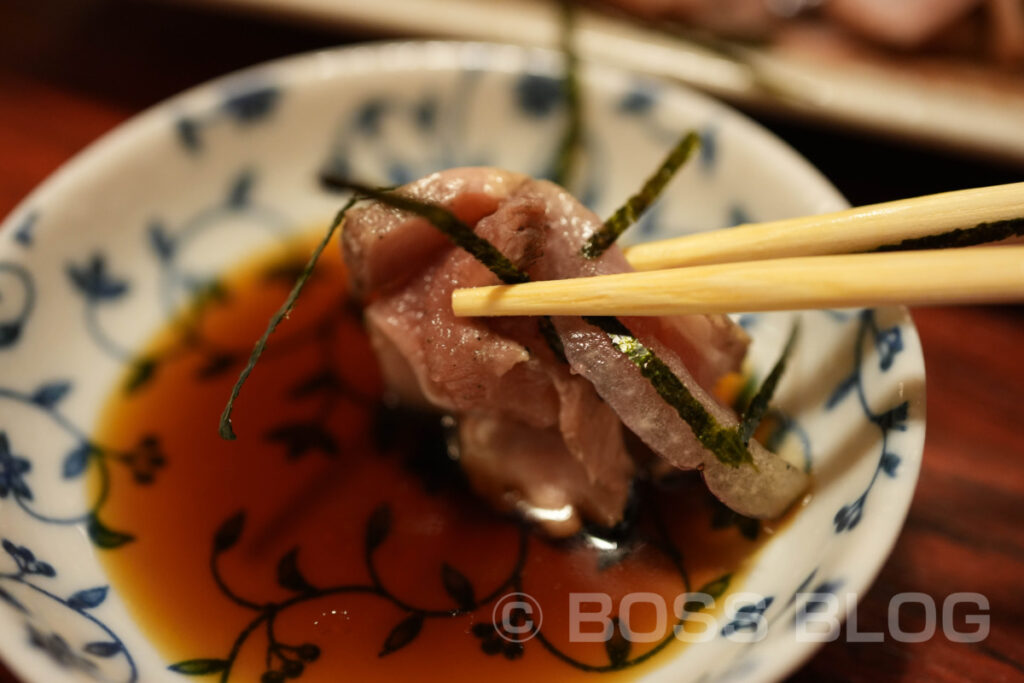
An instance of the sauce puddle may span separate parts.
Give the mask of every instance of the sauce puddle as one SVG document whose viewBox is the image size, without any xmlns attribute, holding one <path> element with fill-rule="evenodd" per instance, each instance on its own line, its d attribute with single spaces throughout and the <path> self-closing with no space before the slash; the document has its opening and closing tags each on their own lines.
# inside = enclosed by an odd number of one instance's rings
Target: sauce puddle
<svg viewBox="0 0 1024 683">
<path fill-rule="evenodd" d="M 455 463 L 448 459 L 438 419 L 390 409 L 380 404 L 381 381 L 356 308 L 344 296 L 346 280 L 338 249 L 329 249 L 291 318 L 280 328 L 238 402 L 234 423 L 239 439 L 229 443 L 218 438 L 217 421 L 234 380 L 271 314 L 284 298 L 302 262 L 275 253 L 255 260 L 229 275 L 154 339 L 145 355 L 149 369 L 141 379 L 137 369 L 107 403 L 96 439 L 137 453 L 125 467 L 110 467 L 109 496 L 102 510 L 103 523 L 135 539 L 99 555 L 133 615 L 169 663 L 183 673 L 220 675 L 221 680 L 278 682 L 301 675 L 302 681 L 370 680 L 466 682 L 624 680 L 663 664 L 684 647 L 672 636 L 674 600 L 684 592 L 733 584 L 770 532 L 739 522 L 711 500 L 696 477 L 682 477 L 670 487 L 638 485 L 633 523 L 623 532 L 556 542 L 534 534 L 513 519 L 497 515 L 468 491 Z M 570 642 L 571 592 L 609 595 L 614 616 L 624 594 L 638 591 L 662 595 L 669 614 L 658 642 L 632 643 L 620 635 L 606 642 Z M 658 627 L 656 608 L 641 601 L 630 610 L 630 627 L 639 634 Z M 516 608 L 502 613 L 503 596 L 517 591 L 533 597 L 530 615 Z"/>
</svg>

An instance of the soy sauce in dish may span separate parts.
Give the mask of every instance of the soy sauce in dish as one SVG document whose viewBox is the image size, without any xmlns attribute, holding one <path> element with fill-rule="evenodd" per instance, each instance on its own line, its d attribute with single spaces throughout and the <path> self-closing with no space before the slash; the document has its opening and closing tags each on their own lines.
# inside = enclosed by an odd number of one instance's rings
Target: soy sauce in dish
<svg viewBox="0 0 1024 683">
<path fill-rule="evenodd" d="M 158 334 L 105 407 L 96 440 L 133 450 L 135 457 L 109 469 L 109 496 L 101 511 L 104 524 L 133 538 L 100 554 L 114 585 L 167 662 L 176 671 L 234 681 L 341 680 L 533 681 L 632 678 L 671 659 L 683 646 L 673 636 L 673 604 L 679 594 L 703 589 L 722 598 L 773 529 L 735 517 L 711 499 L 697 479 L 684 475 L 667 484 L 637 483 L 627 525 L 614 530 L 592 530 L 568 541 L 549 541 L 515 519 L 496 514 L 470 493 L 449 453 L 441 419 L 386 406 L 374 355 L 363 330 L 358 307 L 345 297 L 346 277 L 337 249 L 330 249 L 290 320 L 275 334 L 234 414 L 240 439 L 226 443 L 217 436 L 217 420 L 231 386 L 270 314 L 280 303 L 304 259 L 302 251 L 264 254 L 201 292 L 196 302 Z M 630 642 L 618 628 L 605 642 L 570 642 L 571 593 L 606 593 L 615 613 L 624 594 L 641 591 L 662 596 L 670 614 L 657 642 Z M 658 626 L 654 606 L 640 602 L 630 610 L 630 627 L 639 634 Z M 501 609 L 512 593 L 526 594 L 529 608 Z"/>
</svg>

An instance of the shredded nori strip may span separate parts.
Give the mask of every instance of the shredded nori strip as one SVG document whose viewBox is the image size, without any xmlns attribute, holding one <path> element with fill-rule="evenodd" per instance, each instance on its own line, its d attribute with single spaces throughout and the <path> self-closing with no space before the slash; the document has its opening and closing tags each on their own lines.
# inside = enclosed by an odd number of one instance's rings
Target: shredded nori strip
<svg viewBox="0 0 1024 683">
<path fill-rule="evenodd" d="M 878 252 L 956 248 L 972 246 L 980 244 L 1000 241 L 1011 237 L 1024 235 L 1024 217 L 983 223 L 971 228 L 959 228 L 947 232 L 915 238 L 906 239 L 898 243 L 885 245 L 878 247 L 872 250 Z"/>
<path fill-rule="evenodd" d="M 398 194 L 377 190 L 337 177 L 325 175 L 320 179 L 334 188 L 355 190 L 361 195 L 400 209 L 409 211 L 424 218 L 449 238 L 455 245 L 464 249 L 508 285 L 529 281 L 528 275 L 513 264 L 502 252 L 445 208 Z M 558 360 L 567 363 L 562 342 L 548 316 L 542 316 L 538 322 L 540 332 Z"/>
<path fill-rule="evenodd" d="M 565 354 L 564 346 L 561 339 L 556 330 L 550 317 L 545 315 L 538 318 L 538 326 L 542 335 L 550 348 L 558 360 L 564 364 L 568 364 L 568 360 Z"/>
<path fill-rule="evenodd" d="M 384 191 L 340 178 L 332 178 L 331 182 L 337 187 L 348 189 L 389 206 L 415 214 L 425 219 L 445 235 L 457 246 L 465 250 L 489 269 L 505 284 L 517 284 L 529 281 L 529 277 L 486 239 L 476 234 L 471 227 L 463 222 L 451 212 L 440 206 L 411 198 L 397 193 Z"/>
<path fill-rule="evenodd" d="M 337 214 L 328 229 L 323 239 L 317 246 L 294 285 L 285 302 L 271 318 L 265 331 L 255 345 L 246 365 L 241 372 L 232 390 L 219 422 L 219 435 L 225 440 L 233 440 L 237 438 L 232 426 L 232 417 L 233 408 L 242 388 L 264 351 L 269 338 L 285 317 L 290 314 L 305 285 L 311 276 L 321 255 L 342 222 L 347 212 L 360 198 L 353 195 Z"/>
<path fill-rule="evenodd" d="M 744 444 L 748 444 L 764 416 L 794 348 L 799 334 L 800 326 L 798 321 L 793 325 L 786 343 L 778 359 L 745 410 L 741 419 L 740 434 Z"/>
<path fill-rule="evenodd" d="M 612 317 L 586 316 L 584 320 L 600 329 L 608 335 L 615 347 L 629 358 L 656 390 L 661 398 L 667 402 L 691 428 L 699 441 L 706 448 L 723 464 L 736 467 L 746 463 L 753 464 L 753 460 L 739 429 L 723 427 L 693 395 L 683 383 L 655 353 L 643 345 L 619 319 Z"/>
<path fill-rule="evenodd" d="M 567 0 L 562 0 L 561 49 L 565 63 L 565 70 L 562 87 L 567 113 L 566 127 L 559 145 L 555 163 L 552 173 L 552 180 L 563 187 L 567 187 L 573 177 L 573 172 L 576 166 L 583 131 L 581 98 L 578 71 L 579 61 L 573 45 L 575 14 L 573 5 Z"/>
<path fill-rule="evenodd" d="M 700 145 L 700 136 L 692 130 L 684 136 L 670 152 L 654 174 L 648 178 L 639 192 L 628 199 L 611 217 L 607 219 L 601 229 L 594 233 L 581 250 L 582 255 L 589 259 L 597 258 L 609 247 L 630 227 L 636 222 L 657 199 L 664 188 Z"/>
</svg>

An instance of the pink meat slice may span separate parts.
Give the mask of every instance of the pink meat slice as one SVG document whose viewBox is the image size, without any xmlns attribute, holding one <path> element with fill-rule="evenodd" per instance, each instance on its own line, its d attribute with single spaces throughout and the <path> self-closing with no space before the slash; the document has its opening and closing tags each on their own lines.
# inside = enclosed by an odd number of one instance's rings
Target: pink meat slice
<svg viewBox="0 0 1024 683">
<path fill-rule="evenodd" d="M 577 317 L 554 318 L 570 365 L 559 362 L 545 344 L 534 319 L 459 319 L 451 312 L 450 297 L 456 287 L 496 284 L 496 278 L 466 252 L 430 237 L 425 245 L 419 238 L 437 231 L 421 219 L 373 203 L 350 213 L 344 232 L 345 256 L 361 288 L 378 296 L 367 309 L 367 321 L 390 384 L 402 394 L 456 414 L 462 425 L 462 462 L 476 488 L 505 509 L 509 500 L 546 511 L 575 504 L 583 514 L 603 523 L 615 522 L 628 496 L 633 467 L 622 441 L 623 424 L 675 467 L 702 470 L 710 489 L 734 510 L 757 518 L 781 515 L 807 485 L 806 475 L 758 445 L 750 444 L 756 467 L 726 467 L 702 447 L 687 424 L 601 331 Z M 609 249 L 599 260 L 580 257 L 580 247 L 602 222 L 557 185 L 498 170 L 476 168 L 445 171 L 403 188 L 402 192 L 452 209 L 534 279 L 555 279 L 630 271 L 619 248 Z M 623 320 L 644 344 L 658 353 L 713 416 L 724 426 L 736 425 L 736 416 L 713 399 L 710 390 L 721 375 L 739 368 L 749 340 L 726 316 L 688 316 L 668 318 Z M 577 515 L 548 522 L 548 529 L 557 534 L 578 526 Z M 412 244 L 410 257 L 377 254 Z M 565 485 L 563 497 L 552 496 L 551 477 Z M 524 443 L 537 442 L 532 457 Z"/>
<path fill-rule="evenodd" d="M 582 463 L 568 451 L 563 435 L 553 428 L 539 429 L 494 415 L 467 414 L 459 418 L 460 462 L 473 488 L 504 511 L 515 511 L 540 524 L 554 536 L 568 536 L 578 531 L 584 517 L 609 527 L 620 521 L 628 493 L 618 483 L 631 477 L 631 470 L 624 470 L 619 478 L 592 480 Z"/>
<path fill-rule="evenodd" d="M 504 334 L 497 333 L 487 320 L 455 317 L 449 301 L 455 288 L 498 283 L 497 278 L 470 254 L 447 244 L 438 249 L 417 276 L 396 287 L 397 277 L 384 278 L 381 272 L 374 273 L 370 279 L 391 290 L 368 306 L 366 315 L 373 340 L 386 358 L 403 357 L 406 365 L 385 366 L 386 378 L 399 380 L 393 385 L 408 397 L 417 393 L 409 387 L 408 377 L 413 376 L 425 401 L 448 412 L 502 411 L 517 420 L 538 427 L 552 426 L 558 421 L 559 395 L 550 376 L 556 360 L 536 355 L 547 351 L 534 321 L 521 321 L 517 324 L 502 323 Z M 477 221 L 475 228 L 511 260 L 523 267 L 539 257 L 546 231 L 532 205 L 516 205 L 503 210 L 501 221 L 488 216 Z M 410 194 L 451 207 L 461 201 L 451 187 L 502 188 L 516 183 L 518 177 L 501 180 L 503 173 L 489 169 L 471 169 L 464 172 L 437 174 L 406 189 Z M 380 234 L 380 225 L 396 216 L 390 208 L 374 204 L 352 214 L 343 232 L 349 240 L 365 239 L 365 233 Z M 402 226 L 391 225 L 387 234 L 401 240 Z M 413 218 L 405 229 L 420 230 L 420 219 Z M 372 243 L 372 250 L 393 248 Z"/>
<path fill-rule="evenodd" d="M 600 228 L 602 221 L 561 187 L 546 181 L 534 180 L 524 184 L 513 193 L 486 222 L 499 222 L 505 217 L 521 213 L 524 205 L 538 208 L 544 215 L 537 220 L 548 226 L 544 249 L 544 257 L 532 263 L 526 270 L 532 279 L 545 280 L 592 276 L 633 271 L 619 247 L 608 249 L 599 259 L 586 259 L 579 255 L 581 247 L 593 232 Z M 670 316 L 649 319 L 648 330 L 681 358 L 702 386 L 711 391 L 718 379 L 727 373 L 739 370 L 750 340 L 743 330 L 726 315 Z"/>
<path fill-rule="evenodd" d="M 971 10 L 980 4 L 980 0 L 831 0 L 825 6 L 825 11 L 834 19 L 864 36 L 875 41 L 906 49 L 918 47 L 964 16 Z"/>
<path fill-rule="evenodd" d="M 455 317 L 449 304 L 455 287 L 497 283 L 495 276 L 471 256 L 445 242 L 429 251 L 420 246 L 411 262 L 421 264 L 416 278 L 388 268 L 402 259 L 378 258 L 374 251 L 392 249 L 408 238 L 403 232 L 421 230 L 420 220 L 402 216 L 384 206 L 369 205 L 349 214 L 344 231 L 347 257 L 376 298 L 366 308 L 366 323 L 389 386 L 405 402 L 433 407 L 456 415 L 459 421 L 461 463 L 475 489 L 500 508 L 525 511 L 555 536 L 577 531 L 583 517 L 611 526 L 621 519 L 635 469 L 622 440 L 622 424 L 585 379 L 574 375 L 548 348 L 534 319 L 510 319 L 493 322 Z M 525 268 L 540 257 L 547 227 L 540 222 L 544 208 L 526 203 L 510 206 L 498 219 L 477 217 L 475 228 L 514 262 Z M 460 205 L 459 188 L 472 187 L 476 207 L 506 198 L 505 189 L 526 178 L 488 169 L 469 169 L 439 174 L 405 189 L 408 193 L 450 207 Z M 373 266 L 354 262 L 354 253 L 366 258 Z"/>
<path fill-rule="evenodd" d="M 554 321 L 573 371 L 585 377 L 625 424 L 653 450 L 680 469 L 700 469 L 710 490 L 736 512 L 752 517 L 769 518 L 780 516 L 807 487 L 807 475 L 753 440 L 749 448 L 755 467 L 724 465 L 700 444 L 690 427 L 641 374 L 638 368 L 613 345 L 607 334 L 578 317 L 554 317 Z M 663 360 L 721 426 L 736 427 L 738 418 L 709 394 L 714 382 L 726 372 L 737 370 L 746 349 L 747 335 L 725 316 L 689 316 L 662 318 L 625 318 L 621 320 L 641 342 Z M 632 271 L 621 251 L 614 247 L 593 261 L 580 256 L 580 248 L 601 225 L 601 220 L 556 185 L 542 180 L 524 184 L 500 207 L 494 216 L 513 209 L 519 201 L 544 205 L 549 230 L 544 256 L 527 271 L 535 279 L 555 279 Z"/>
<path fill-rule="evenodd" d="M 344 256 L 356 291 L 362 293 L 392 287 L 420 272 L 439 252 L 450 248 L 450 241 L 425 220 L 389 207 L 374 204 L 355 208 L 349 212 L 342 238 Z M 404 193 L 449 209 L 463 221 L 471 225 L 495 211 L 500 203 L 529 178 L 525 175 L 486 168 L 473 168 L 432 174 L 403 187 Z"/>
<path fill-rule="evenodd" d="M 782 515 L 807 487 L 807 475 L 752 439 L 748 447 L 754 466 L 733 467 L 722 463 L 700 444 L 690 427 L 669 404 L 664 401 L 631 361 L 614 347 L 605 333 L 579 318 L 560 317 L 555 319 L 555 325 L 562 336 L 566 354 L 575 371 L 586 377 L 627 426 L 655 452 L 678 468 L 701 470 L 706 483 L 713 494 L 738 513 L 755 518 L 774 518 Z M 735 414 L 717 402 L 689 373 L 677 354 L 662 344 L 650 330 L 646 319 L 624 318 L 623 322 L 642 344 L 659 356 L 720 425 L 728 428 L 738 425 Z"/>
</svg>

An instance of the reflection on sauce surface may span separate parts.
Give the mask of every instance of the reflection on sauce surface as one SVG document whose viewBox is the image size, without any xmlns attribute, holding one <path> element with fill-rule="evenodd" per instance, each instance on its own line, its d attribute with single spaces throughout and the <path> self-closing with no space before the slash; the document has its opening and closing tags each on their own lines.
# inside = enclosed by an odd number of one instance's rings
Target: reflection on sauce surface
<svg viewBox="0 0 1024 683">
<path fill-rule="evenodd" d="M 529 681 L 630 678 L 671 658 L 682 646 L 672 638 L 674 598 L 737 572 L 767 534 L 750 541 L 751 527 L 731 522 L 696 479 L 684 478 L 667 488 L 638 484 L 630 528 L 596 538 L 551 542 L 494 513 L 465 489 L 456 464 L 447 459 L 438 419 L 382 408 L 380 378 L 356 309 L 344 299 L 345 275 L 336 249 L 329 250 L 291 319 L 280 328 L 242 395 L 234 417 L 239 440 L 225 443 L 217 436 L 217 418 L 251 345 L 289 288 L 296 264 L 278 255 L 253 262 L 230 277 L 154 340 L 147 353 L 156 368 L 131 389 L 118 388 L 106 407 L 97 439 L 124 447 L 145 442 L 151 458 L 111 470 L 111 496 L 103 511 L 104 523 L 135 535 L 134 542 L 100 553 L 116 587 L 167 660 L 189 673 L 216 673 L 233 681 L 280 681 L 300 675 L 304 681 L 368 680 Z M 623 595 L 636 591 L 661 594 L 669 610 L 664 651 L 659 643 L 631 643 L 618 635 L 606 643 L 570 643 L 570 593 L 607 593 L 615 612 Z M 491 621 L 496 602 L 516 590 L 535 597 L 543 616 L 537 638 L 500 635 Z M 630 612 L 630 627 L 640 634 L 656 627 L 656 609 L 640 602 Z M 512 609 L 510 631 L 523 631 L 523 614 Z"/>
</svg>

